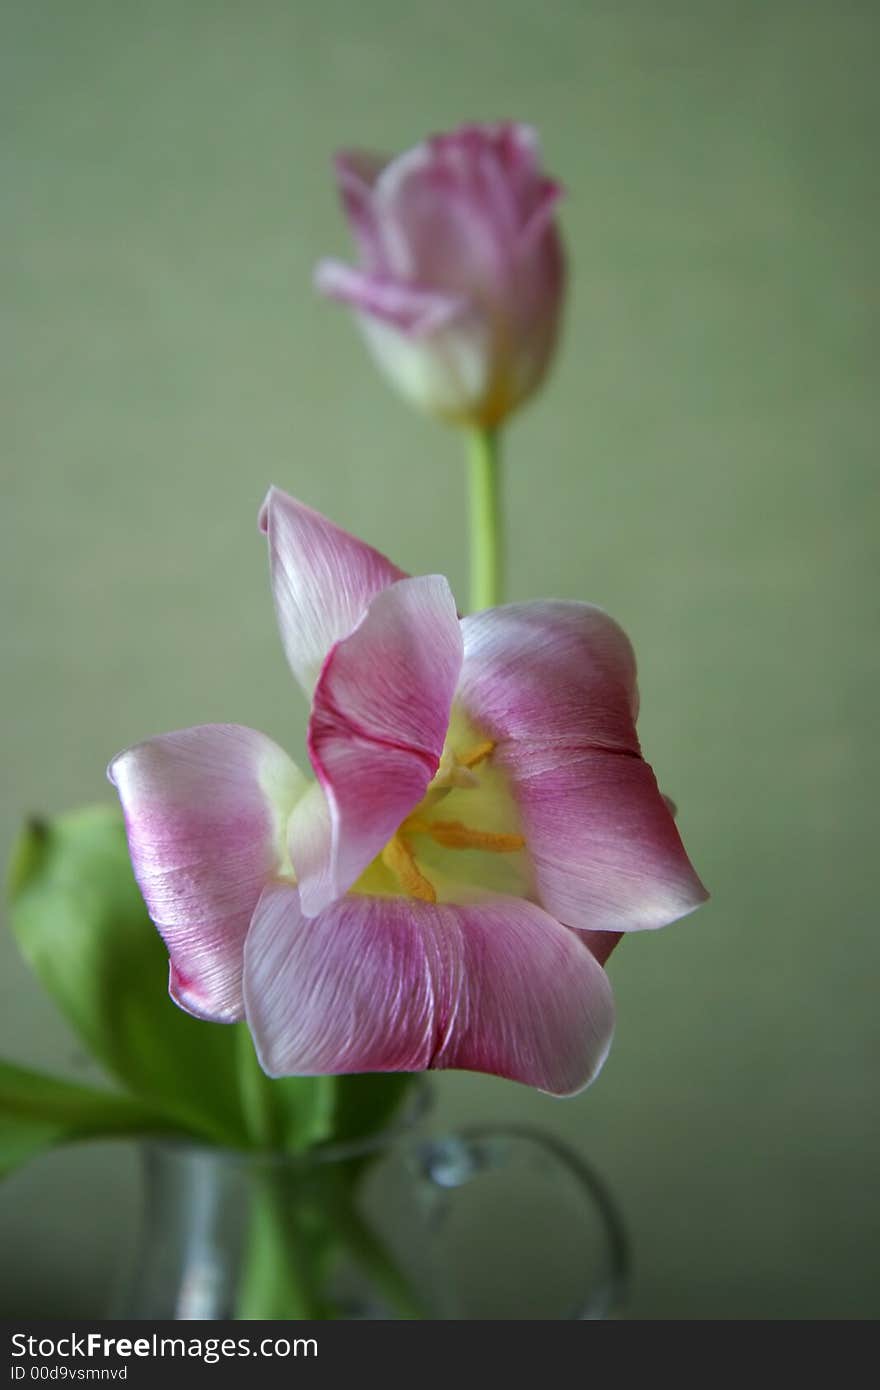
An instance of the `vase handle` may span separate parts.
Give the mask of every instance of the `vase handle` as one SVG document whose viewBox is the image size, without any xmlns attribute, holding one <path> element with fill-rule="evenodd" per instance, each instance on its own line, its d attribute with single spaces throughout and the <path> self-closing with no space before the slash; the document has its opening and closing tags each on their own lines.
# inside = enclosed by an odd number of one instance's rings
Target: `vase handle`
<svg viewBox="0 0 880 1390">
<path fill-rule="evenodd" d="M 528 1127 L 477 1126 L 419 1142 L 412 1148 L 434 1266 L 434 1302 L 443 1318 L 567 1319 L 598 1320 L 619 1315 L 629 1283 L 629 1242 L 620 1212 L 606 1185 L 589 1164 L 560 1139 Z"/>
</svg>

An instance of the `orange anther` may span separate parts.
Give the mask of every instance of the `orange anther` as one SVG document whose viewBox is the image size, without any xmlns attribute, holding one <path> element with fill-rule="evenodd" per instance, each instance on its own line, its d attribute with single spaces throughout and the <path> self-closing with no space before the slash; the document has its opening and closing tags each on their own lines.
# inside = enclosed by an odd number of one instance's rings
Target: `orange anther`
<svg viewBox="0 0 880 1390">
<path fill-rule="evenodd" d="M 382 851 L 381 857 L 383 862 L 392 873 L 407 894 L 423 901 L 434 903 L 437 899 L 434 887 L 422 873 L 417 864 L 411 850 L 402 835 L 398 832 L 386 845 Z"/>
<path fill-rule="evenodd" d="M 481 742 L 463 754 L 456 754 L 456 759 L 459 764 L 469 769 L 476 766 L 490 756 L 495 747 L 495 743 L 489 739 Z"/>
<path fill-rule="evenodd" d="M 477 849 L 501 853 L 515 852 L 522 849 L 525 843 L 524 838 L 517 834 L 498 833 L 471 828 L 458 821 L 435 820 L 425 825 L 424 831 L 439 844 L 451 849 Z"/>
</svg>

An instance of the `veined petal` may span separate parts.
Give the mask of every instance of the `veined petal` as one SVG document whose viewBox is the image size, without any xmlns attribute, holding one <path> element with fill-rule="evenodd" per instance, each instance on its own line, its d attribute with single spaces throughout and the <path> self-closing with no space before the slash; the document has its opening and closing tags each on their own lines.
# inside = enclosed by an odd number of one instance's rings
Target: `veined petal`
<svg viewBox="0 0 880 1390">
<path fill-rule="evenodd" d="M 329 649 L 354 629 L 374 595 L 406 575 L 385 556 L 274 486 L 269 492 L 260 513 L 259 525 L 268 536 L 272 587 L 280 633 L 289 665 L 309 697 Z"/>
<path fill-rule="evenodd" d="M 298 881 L 309 883 L 326 873 L 332 842 L 332 827 L 327 797 L 319 781 L 314 781 L 296 804 L 288 822 L 288 848 Z"/>
<path fill-rule="evenodd" d="M 558 748 L 533 751 L 513 741 L 499 752 L 498 765 L 508 771 L 542 906 L 568 926 L 589 931 L 615 932 L 662 927 L 690 913 L 708 897 L 686 854 L 673 819 L 659 791 L 652 769 L 643 759 L 612 752 Z"/>
<path fill-rule="evenodd" d="M 601 609 L 581 602 L 552 600 L 507 605 L 466 617 L 462 622 L 464 661 L 457 699 L 482 730 L 493 739 L 521 739 L 538 746 L 595 747 L 636 754 L 640 751 L 634 723 L 638 707 L 635 658 L 630 642 L 620 627 Z"/>
<path fill-rule="evenodd" d="M 555 917 L 572 928 L 615 932 L 663 926 L 690 912 L 708 897 L 691 865 L 650 767 L 641 756 L 634 723 L 637 701 L 635 662 L 627 638 L 606 614 L 585 604 L 555 602 L 514 605 L 464 619 L 465 658 L 457 700 L 479 730 L 495 742 L 494 765 L 505 771 L 518 809 L 540 903 Z"/>
<path fill-rule="evenodd" d="M 133 869 L 150 915 L 167 944 L 171 960 L 170 990 L 177 1003 L 196 1016 L 227 1022 L 242 1017 L 241 978 L 244 941 L 253 912 L 266 882 L 288 864 L 284 833 L 289 813 L 306 786 L 306 779 L 282 750 L 264 734 L 236 725 L 205 725 L 152 738 L 119 754 L 107 770 L 122 802 Z"/>
<path fill-rule="evenodd" d="M 560 1095 L 575 1093 L 595 1077 L 607 1054 L 613 1030 L 613 1004 L 608 977 L 579 938 L 530 902 L 493 897 L 467 907 L 350 895 L 310 920 L 302 914 L 296 888 L 274 884 L 264 891 L 246 942 L 244 987 L 247 1019 L 264 1069 L 271 1075 L 303 1075 L 457 1068 L 497 1074 Z"/>
<path fill-rule="evenodd" d="M 315 915 L 350 887 L 424 795 L 438 765 L 448 728 L 451 703 L 461 666 L 462 641 L 454 600 L 446 580 L 437 575 L 402 580 L 375 596 L 358 628 L 332 649 L 316 686 L 308 735 L 310 757 L 326 798 L 331 831 L 323 857 L 314 853 L 321 837 L 292 821 L 290 847 L 305 913 Z"/>
<path fill-rule="evenodd" d="M 319 263 L 315 271 L 315 286 L 320 292 L 412 337 L 423 337 L 436 332 L 467 312 L 470 303 L 465 296 L 420 287 L 385 274 L 364 271 L 327 258 Z"/>
</svg>

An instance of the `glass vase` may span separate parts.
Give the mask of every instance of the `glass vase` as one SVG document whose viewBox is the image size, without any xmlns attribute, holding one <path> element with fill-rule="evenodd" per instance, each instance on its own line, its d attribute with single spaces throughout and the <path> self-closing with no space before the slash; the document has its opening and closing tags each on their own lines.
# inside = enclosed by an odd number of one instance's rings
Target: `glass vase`
<svg viewBox="0 0 880 1390">
<path fill-rule="evenodd" d="M 280 1318 L 603 1319 L 621 1312 L 628 1274 L 627 1242 L 621 1218 L 603 1182 L 583 1160 L 558 1140 L 531 1129 L 486 1126 L 435 1137 L 419 1137 L 405 1128 L 351 1144 L 321 1147 L 299 1156 L 251 1154 L 170 1142 L 144 1144 L 145 1198 L 142 1227 L 130 1275 L 113 1310 L 113 1316 L 157 1320 Z"/>
</svg>

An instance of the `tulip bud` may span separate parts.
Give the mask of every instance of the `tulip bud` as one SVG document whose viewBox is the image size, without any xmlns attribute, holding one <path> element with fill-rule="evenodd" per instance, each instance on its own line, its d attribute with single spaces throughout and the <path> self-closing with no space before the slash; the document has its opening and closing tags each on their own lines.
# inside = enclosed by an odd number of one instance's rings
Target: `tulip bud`
<svg viewBox="0 0 880 1390">
<path fill-rule="evenodd" d="M 416 405 L 446 420 L 491 429 L 532 394 L 545 376 L 557 339 L 564 284 L 564 256 L 553 213 L 562 189 L 541 174 L 536 134 L 527 125 L 467 125 L 454 132 L 436 136 L 391 161 L 358 153 L 342 153 L 335 160 L 343 204 L 360 252 L 358 268 L 323 260 L 315 273 L 319 291 L 353 307 L 376 360 L 397 387 Z"/>
</svg>

